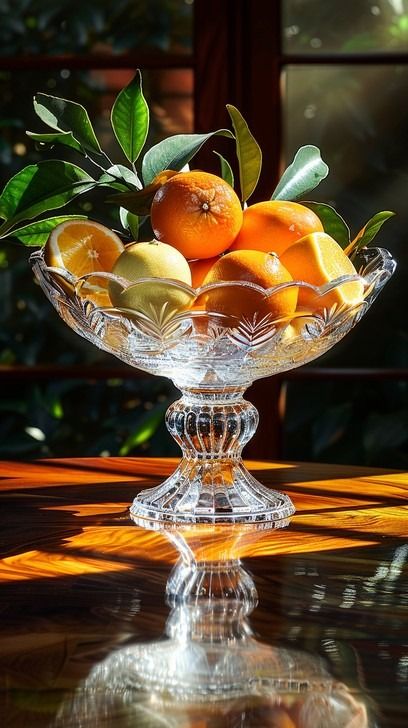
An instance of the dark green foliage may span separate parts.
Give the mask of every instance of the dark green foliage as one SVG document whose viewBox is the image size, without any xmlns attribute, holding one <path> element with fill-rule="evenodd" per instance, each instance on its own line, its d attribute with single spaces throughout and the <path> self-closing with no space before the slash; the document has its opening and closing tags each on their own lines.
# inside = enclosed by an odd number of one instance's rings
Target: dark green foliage
<svg viewBox="0 0 408 728">
<path fill-rule="evenodd" d="M 168 51 L 181 48 L 187 51 L 191 49 L 192 25 L 192 7 L 183 0 L 136 0 L 89 0 L 85 3 L 79 0 L 2 0 L 0 7 L 0 51 L 2 55 L 11 55 L 43 53 L 52 54 L 101 52 L 104 48 L 119 53 L 141 48 Z"/>
<path fill-rule="evenodd" d="M 164 423 L 164 411 L 177 396 L 176 391 L 168 381 L 157 378 L 142 377 L 136 380 L 110 380 L 103 382 L 80 380 L 60 380 L 48 383 L 8 382 L 3 388 L 0 399 L 0 458 L 15 458 L 28 459 L 39 457 L 133 455 L 137 454 L 171 456 L 178 455 L 178 447 L 167 432 Z"/>
<path fill-rule="evenodd" d="M 367 381 L 357 380 L 353 382 L 310 382 L 289 382 L 287 390 L 287 408 L 285 422 L 284 457 L 291 460 L 315 461 L 407 469 L 408 463 L 408 381 Z"/>
</svg>

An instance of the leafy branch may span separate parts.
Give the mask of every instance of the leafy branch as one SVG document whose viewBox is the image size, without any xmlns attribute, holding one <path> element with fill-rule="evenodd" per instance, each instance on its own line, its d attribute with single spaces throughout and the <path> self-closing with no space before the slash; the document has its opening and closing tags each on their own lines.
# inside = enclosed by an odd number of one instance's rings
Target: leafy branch
<svg viewBox="0 0 408 728">
<path fill-rule="evenodd" d="M 42 93 L 34 96 L 34 111 L 49 130 L 43 133 L 28 131 L 27 135 L 42 149 L 48 149 L 57 145 L 84 157 L 96 169 L 94 177 L 77 165 L 63 160 L 47 160 L 27 166 L 8 181 L 0 196 L 0 238 L 13 237 L 25 245 L 43 245 L 54 225 L 75 215 L 45 217 L 48 212 L 62 208 L 79 196 L 101 187 L 108 189 L 107 201 L 119 205 L 119 218 L 123 228 L 136 236 L 139 228 L 139 217 L 149 215 L 151 203 L 156 191 L 172 174 L 183 169 L 209 140 L 220 136 L 235 140 L 242 203 L 245 204 L 256 188 L 262 169 L 262 152 L 237 107 L 226 105 L 234 130 L 223 129 L 203 134 L 179 134 L 168 137 L 144 151 L 150 123 L 149 109 L 143 93 L 141 73 L 139 69 L 128 85 L 120 91 L 112 107 L 110 118 L 113 135 L 130 166 L 113 163 L 101 146 L 86 109 L 79 103 Z M 284 174 L 273 194 L 272 199 L 295 199 L 315 187 L 326 176 L 328 169 L 316 147 L 302 147 Z M 222 176 L 233 186 L 234 181 L 232 169 L 227 159 L 217 153 L 220 160 Z"/>
</svg>

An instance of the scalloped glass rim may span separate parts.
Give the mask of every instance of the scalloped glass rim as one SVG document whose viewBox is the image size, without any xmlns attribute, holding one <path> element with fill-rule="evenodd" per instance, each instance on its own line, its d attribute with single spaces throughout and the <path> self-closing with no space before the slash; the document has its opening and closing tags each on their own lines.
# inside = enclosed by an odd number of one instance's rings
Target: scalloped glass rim
<svg viewBox="0 0 408 728">
<path fill-rule="evenodd" d="M 192 298 L 197 298 L 205 292 L 238 286 L 258 292 L 266 298 L 284 290 L 301 287 L 314 291 L 317 297 L 322 297 L 339 286 L 350 282 L 361 281 L 366 289 L 368 283 L 367 279 L 358 274 L 341 276 L 319 287 L 302 280 L 294 280 L 289 282 L 281 283 L 267 289 L 253 282 L 240 280 L 232 281 L 221 281 L 194 288 L 183 282 L 171 278 L 141 277 L 135 282 L 109 272 L 97 271 L 76 277 L 67 270 L 62 268 L 47 266 L 44 260 L 44 270 L 62 277 L 73 286 L 78 294 L 85 283 L 89 282 L 94 278 L 105 279 L 109 282 L 113 281 L 121 286 L 125 290 L 130 290 L 146 283 L 156 284 L 163 283 L 173 288 L 190 294 Z"/>
<path fill-rule="evenodd" d="M 39 263 L 42 270 L 61 277 L 73 286 L 76 294 L 88 302 L 86 295 L 81 295 L 81 291 L 86 283 L 90 282 L 94 278 L 105 279 L 108 283 L 112 281 L 123 287 L 123 290 L 131 290 L 141 285 L 163 283 L 172 288 L 187 293 L 191 296 L 192 302 L 204 293 L 225 288 L 241 288 L 250 289 L 260 294 L 266 299 L 291 288 L 303 288 L 315 292 L 316 299 L 322 298 L 338 287 L 348 283 L 359 281 L 363 284 L 365 301 L 379 282 L 378 278 L 385 276 L 384 284 L 395 270 L 396 264 L 389 252 L 383 248 L 367 248 L 360 251 L 356 257 L 357 262 L 364 253 L 370 258 L 366 267 L 362 268 L 354 275 L 347 275 L 341 276 L 319 287 L 302 280 L 295 280 L 285 283 L 281 283 L 266 289 L 257 284 L 247 281 L 223 281 L 202 286 L 196 289 L 185 283 L 169 278 L 142 277 L 135 282 L 109 272 L 99 271 L 76 277 L 65 269 L 47 266 L 45 262 L 43 249 L 37 251 L 30 256 L 31 263 Z M 129 309 L 99 306 L 94 305 L 95 309 L 129 313 Z M 217 311 L 202 310 L 201 315 L 206 314 L 210 316 L 221 315 Z M 187 308 L 174 315 L 174 317 L 186 314 L 196 313 Z M 384 263 L 381 267 L 374 266 L 373 261 Z M 132 314 L 141 314 L 132 309 Z M 100 290 L 105 290 L 99 286 Z M 296 312 L 292 317 L 296 317 Z"/>
<path fill-rule="evenodd" d="M 358 271 L 357 279 L 364 283 L 364 299 L 354 304 L 334 304 L 327 308 L 322 305 L 317 311 L 297 310 L 293 315 L 274 318 L 272 314 L 254 314 L 250 317 L 240 317 L 199 308 L 187 308 L 177 311 L 169 309 L 166 303 L 148 313 L 116 308 L 110 305 L 100 306 L 74 292 L 86 282 L 56 268 L 50 268 L 45 264 L 43 248 L 30 256 L 35 274 L 47 297 L 67 324 L 98 347 L 116 356 L 127 364 L 148 372 L 168 377 L 182 390 L 191 387 L 224 389 L 230 386 L 247 386 L 256 379 L 297 367 L 315 359 L 333 346 L 359 321 L 394 272 L 396 264 L 387 250 L 380 248 L 368 248 L 361 250 L 354 260 Z M 245 282 L 222 282 L 194 290 L 184 284 L 168 279 L 144 278 L 130 285 L 165 283 L 196 296 L 207 290 L 234 286 L 237 293 L 244 288 L 254 289 L 263 296 L 275 294 L 284 288 L 297 286 L 315 290 L 317 300 L 338 286 L 356 280 L 354 276 L 343 276 L 319 289 L 301 281 L 280 284 L 267 291 L 254 284 Z M 113 274 L 100 272 L 94 274 L 110 280 Z M 68 294 L 65 281 L 75 288 Z"/>
</svg>

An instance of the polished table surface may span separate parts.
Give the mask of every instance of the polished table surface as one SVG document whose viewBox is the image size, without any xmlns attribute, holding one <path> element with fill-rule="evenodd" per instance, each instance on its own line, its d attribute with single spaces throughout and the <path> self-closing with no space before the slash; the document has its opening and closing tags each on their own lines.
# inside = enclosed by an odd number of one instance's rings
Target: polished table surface
<svg viewBox="0 0 408 728">
<path fill-rule="evenodd" d="M 0 726 L 128 727 L 235 728 L 243 726 L 282 728 L 362 728 L 366 726 L 397 727 L 408 726 L 408 474 L 398 471 L 320 464 L 255 462 L 247 464 L 261 482 L 287 492 L 295 504 L 296 514 L 284 528 L 259 530 L 254 527 L 212 526 L 153 531 L 136 525 L 129 518 L 128 507 L 138 490 L 157 484 L 175 468 L 176 460 L 140 458 L 97 458 L 0 463 L 1 540 L 0 589 Z M 316 718 L 296 714 L 293 699 L 280 708 L 269 681 L 257 703 L 260 682 L 250 676 L 252 661 L 273 666 L 275 679 L 284 672 L 293 655 L 292 669 L 300 658 L 303 672 L 324 669 L 333 679 L 333 685 L 344 684 L 358 709 L 354 717 Z M 200 649 L 222 651 L 223 666 L 213 679 L 213 698 L 186 698 L 182 689 L 192 685 L 200 669 L 191 657 Z M 234 620 L 236 633 L 214 639 L 217 600 L 225 590 L 226 573 L 231 579 L 235 613 L 223 621 Z M 197 618 L 198 596 L 191 607 L 192 577 L 202 567 L 199 597 L 207 610 Z M 167 683 L 173 664 L 181 665 L 176 697 Z M 195 639 L 184 679 L 179 649 L 189 650 Z M 130 683 L 129 655 L 137 657 L 138 679 Z M 253 686 L 251 701 L 237 687 L 240 678 Z M 232 676 L 236 688 L 228 695 L 221 692 Z M 151 664 L 157 672 L 152 682 Z M 193 554 L 194 571 L 188 563 Z"/>
</svg>

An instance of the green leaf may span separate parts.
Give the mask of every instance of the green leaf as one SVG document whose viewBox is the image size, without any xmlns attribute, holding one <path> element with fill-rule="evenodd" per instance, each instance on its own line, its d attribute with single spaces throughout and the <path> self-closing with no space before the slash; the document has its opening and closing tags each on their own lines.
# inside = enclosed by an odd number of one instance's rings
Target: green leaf
<svg viewBox="0 0 408 728">
<path fill-rule="evenodd" d="M 52 396 L 48 398 L 47 404 L 47 408 L 49 412 L 53 418 L 59 420 L 63 419 L 64 415 L 64 410 L 63 405 L 61 399 L 57 396 Z"/>
<path fill-rule="evenodd" d="M 345 254 L 350 255 L 355 253 L 362 248 L 369 245 L 387 220 L 395 215 L 395 213 L 390 211 L 382 211 L 373 216 L 359 232 L 354 239 L 345 250 Z"/>
<path fill-rule="evenodd" d="M 120 207 L 119 211 L 119 215 L 121 223 L 124 229 L 129 231 L 132 236 L 134 241 L 137 241 L 138 237 L 139 229 L 139 215 L 134 214 L 122 207 Z"/>
<path fill-rule="evenodd" d="M 98 180 L 99 184 L 117 189 L 123 191 L 128 191 L 129 189 L 136 190 L 140 190 L 142 187 L 141 183 L 137 174 L 123 165 L 118 164 L 112 166 L 104 172 Z"/>
<path fill-rule="evenodd" d="M 244 203 L 249 198 L 255 189 L 258 182 L 262 166 L 262 153 L 260 148 L 249 129 L 247 124 L 240 112 L 234 105 L 227 104 L 227 109 L 231 119 L 235 133 L 237 154 L 239 165 L 239 170 L 241 193 L 241 198 Z"/>
<path fill-rule="evenodd" d="M 222 179 L 226 182 L 232 187 L 234 187 L 234 177 L 232 169 L 229 163 L 221 154 L 214 150 L 213 150 L 215 154 L 219 157 L 220 161 L 221 169 L 221 175 Z"/>
<path fill-rule="evenodd" d="M 74 138 L 85 150 L 103 154 L 86 110 L 81 104 L 42 93 L 37 93 L 34 98 L 34 110 L 44 123 L 58 131 L 71 132 Z"/>
<path fill-rule="evenodd" d="M 181 134 L 168 137 L 152 147 L 144 156 L 142 164 L 142 171 L 143 179 L 146 185 L 152 182 L 159 173 L 165 170 L 181 170 L 201 148 L 207 140 L 216 135 L 230 138 L 234 138 L 232 132 L 227 129 L 223 129 L 205 134 Z"/>
<path fill-rule="evenodd" d="M 0 197 L 0 217 L 7 221 L 0 227 L 0 237 L 5 236 L 14 227 L 23 220 L 31 219 L 49 210 L 62 207 L 81 193 L 91 189 L 97 184 L 91 177 L 80 168 L 70 163 L 56 160 L 49 160 L 33 165 L 29 165 L 12 177 L 6 185 Z"/>
<path fill-rule="evenodd" d="M 141 74 L 139 69 L 132 81 L 120 92 L 115 101 L 111 113 L 111 123 L 115 136 L 125 155 L 128 160 L 133 163 L 137 160 L 144 145 L 147 137 L 149 126 L 149 108 L 143 95 Z"/>
<path fill-rule="evenodd" d="M 10 236 L 17 239 L 26 246 L 42 246 L 46 243 L 51 231 L 59 224 L 69 220 L 80 219 L 87 219 L 86 216 L 78 215 L 67 215 L 63 216 L 57 216 L 41 220 L 24 226 L 14 230 L 10 234 Z"/>
<path fill-rule="evenodd" d="M 119 456 L 127 456 L 131 451 L 151 439 L 161 422 L 162 422 L 164 413 L 167 407 L 162 405 L 157 406 L 147 414 L 141 418 L 138 426 L 134 432 L 129 435 L 119 450 Z"/>
<path fill-rule="evenodd" d="M 138 216 L 146 216 L 150 215 L 150 211 L 153 198 L 159 186 L 155 187 L 148 185 L 145 189 L 136 191 L 119 193 L 111 196 L 106 199 L 107 202 L 119 205 L 127 210 L 131 213 Z"/>
<path fill-rule="evenodd" d="M 73 137 L 72 132 L 62 132 L 41 134 L 27 131 L 26 134 L 41 146 L 53 146 L 56 144 L 60 144 L 74 149 L 79 152 L 86 154 L 79 142 Z"/>
<path fill-rule="evenodd" d="M 140 189 L 113 195 L 107 198 L 107 202 L 111 202 L 114 204 L 118 204 L 138 216 L 146 216 L 150 215 L 150 210 L 153 199 L 158 189 L 177 173 L 171 170 L 165 170 L 156 176 L 151 183 Z"/>
<path fill-rule="evenodd" d="M 321 181 L 327 176 L 329 170 L 327 165 L 321 158 L 319 149 L 313 145 L 307 145 L 300 148 L 297 152 L 292 163 L 285 171 L 270 199 L 295 200 L 307 193 L 316 188 Z"/>
<path fill-rule="evenodd" d="M 344 220 L 336 210 L 331 206 L 324 203 L 308 201 L 302 201 L 301 204 L 309 208 L 318 216 L 322 223 L 325 232 L 335 239 L 336 241 L 343 249 L 346 248 L 350 241 L 350 231 L 348 226 Z"/>
</svg>

